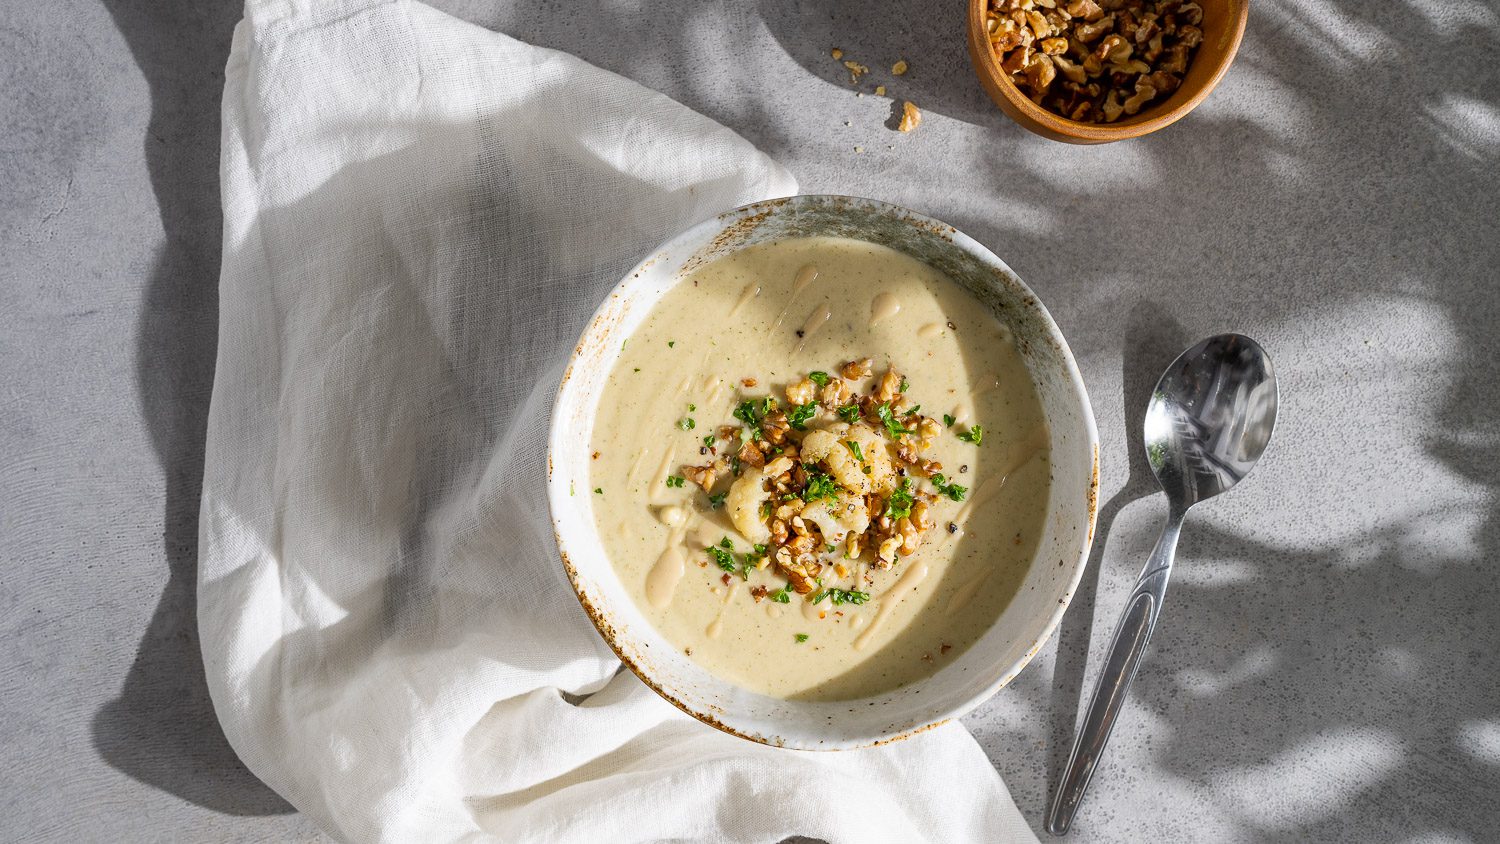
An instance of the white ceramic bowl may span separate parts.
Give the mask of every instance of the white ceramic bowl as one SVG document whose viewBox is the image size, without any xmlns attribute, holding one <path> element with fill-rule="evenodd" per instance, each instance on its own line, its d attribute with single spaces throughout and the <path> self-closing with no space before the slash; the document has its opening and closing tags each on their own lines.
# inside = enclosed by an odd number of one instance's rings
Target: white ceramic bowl
<svg viewBox="0 0 1500 844">
<path fill-rule="evenodd" d="M 560 386 L 550 430 L 548 495 L 561 558 L 582 605 L 621 660 L 665 699 L 711 726 L 754 741 L 796 749 L 849 749 L 905 737 L 966 713 L 1008 683 L 1045 643 L 1058 623 L 1082 574 L 1093 532 L 1098 482 L 1098 438 L 1082 379 L 1061 333 L 1035 295 L 989 250 L 946 224 L 887 203 L 836 196 L 800 196 L 753 204 L 721 214 L 668 241 L 632 270 L 601 305 L 576 347 Z M 1011 327 L 1036 386 L 1049 427 L 1053 477 L 1045 527 L 1036 556 L 1015 599 L 973 647 L 931 677 L 870 699 L 840 702 L 794 702 L 751 693 L 705 671 L 665 640 L 630 600 L 597 535 L 590 495 L 570 495 L 570 489 L 589 490 L 590 445 L 597 406 L 621 346 L 663 294 L 699 265 L 751 244 L 812 234 L 849 237 L 893 247 L 943 271 Z"/>
</svg>

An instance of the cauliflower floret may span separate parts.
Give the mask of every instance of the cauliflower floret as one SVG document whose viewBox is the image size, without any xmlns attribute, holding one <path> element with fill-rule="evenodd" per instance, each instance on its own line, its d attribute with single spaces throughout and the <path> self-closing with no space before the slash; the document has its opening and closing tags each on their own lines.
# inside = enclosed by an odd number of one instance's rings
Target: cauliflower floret
<svg viewBox="0 0 1500 844">
<path fill-rule="evenodd" d="M 765 544 L 771 539 L 771 532 L 762 517 L 763 505 L 769 502 L 770 494 L 764 487 L 766 475 L 762 470 L 752 468 L 746 471 L 730 488 L 725 501 L 725 506 L 732 523 L 740 534 L 752 544 Z"/>
<path fill-rule="evenodd" d="M 896 477 L 885 442 L 879 434 L 863 424 L 856 424 L 845 428 L 834 428 L 812 432 L 803 440 L 801 454 L 804 461 L 826 463 L 832 476 L 847 490 L 862 495 L 874 492 L 887 492 L 895 487 Z M 852 449 L 847 443 L 855 445 Z"/>
</svg>

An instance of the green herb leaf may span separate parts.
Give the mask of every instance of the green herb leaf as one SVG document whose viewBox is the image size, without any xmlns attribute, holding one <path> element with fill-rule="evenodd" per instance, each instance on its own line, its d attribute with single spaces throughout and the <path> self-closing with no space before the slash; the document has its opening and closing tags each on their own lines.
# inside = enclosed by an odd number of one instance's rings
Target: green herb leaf
<svg viewBox="0 0 1500 844">
<path fill-rule="evenodd" d="M 777 401 L 774 397 L 768 396 L 761 399 L 742 401 L 733 412 L 734 417 L 746 423 L 748 429 L 756 438 L 760 438 L 760 425 L 765 416 L 776 408 Z M 742 440 L 746 437 L 745 431 L 742 430 Z"/>
<path fill-rule="evenodd" d="M 594 491 L 595 494 L 603 495 L 603 491 L 602 488 L 595 488 Z"/>
<path fill-rule="evenodd" d="M 674 347 L 675 345 L 675 341 L 668 341 L 667 346 L 668 344 L 669 348 Z"/>
<path fill-rule="evenodd" d="M 911 494 L 913 480 L 909 477 L 905 477 L 899 489 L 893 491 L 887 501 L 885 515 L 889 518 L 895 520 L 909 516 L 914 500 Z"/>
<path fill-rule="evenodd" d="M 831 379 L 827 372 L 820 371 L 813 371 L 809 373 L 809 379 L 820 386 L 825 386 L 829 383 Z"/>
<path fill-rule="evenodd" d="M 837 482 L 828 474 L 815 469 L 807 469 L 807 483 L 801 495 L 804 501 L 811 503 L 821 500 L 833 501 L 837 499 L 840 488 Z"/>
<path fill-rule="evenodd" d="M 721 548 L 733 550 L 733 543 L 727 536 L 723 536 L 718 544 Z"/>
<path fill-rule="evenodd" d="M 695 404 L 689 403 L 687 407 L 689 412 L 695 412 L 697 408 Z"/>
<path fill-rule="evenodd" d="M 666 478 L 666 486 L 673 488 L 682 488 L 684 484 L 684 477 L 672 475 Z"/>
<path fill-rule="evenodd" d="M 814 401 L 809 403 L 797 406 L 786 416 L 792 427 L 797 430 L 805 430 L 807 422 L 817 415 L 818 406 Z"/>
<path fill-rule="evenodd" d="M 957 434 L 957 437 L 961 440 L 972 443 L 977 446 L 981 445 L 983 434 L 983 429 L 981 425 L 973 425 L 968 431 Z"/>
<path fill-rule="evenodd" d="M 696 425 L 695 420 L 690 417 L 684 417 L 677 422 L 677 427 L 680 429 L 685 431 L 694 429 Z"/>
<path fill-rule="evenodd" d="M 727 495 L 727 491 L 714 495 L 709 495 L 709 500 L 711 509 L 718 509 L 724 506 Z"/>
<path fill-rule="evenodd" d="M 784 587 L 770 595 L 770 600 L 776 603 L 785 604 L 789 604 L 791 592 L 788 587 Z"/>
<path fill-rule="evenodd" d="M 840 418 L 847 423 L 852 424 L 858 421 L 860 417 L 860 407 L 856 404 L 850 404 L 838 408 L 837 412 Z"/>
<path fill-rule="evenodd" d="M 862 463 L 865 461 L 860 444 L 851 440 L 842 441 L 843 443 L 857 460 Z"/>
<path fill-rule="evenodd" d="M 708 435 L 703 438 L 704 445 L 707 447 L 712 448 L 715 446 L 717 440 L 714 435 Z"/>
<path fill-rule="evenodd" d="M 904 375 L 901 379 L 899 386 L 899 393 L 906 393 L 908 389 L 909 385 L 908 380 Z"/>
<path fill-rule="evenodd" d="M 704 549 L 710 556 L 715 564 L 724 571 L 734 573 L 737 569 L 733 555 L 731 552 L 715 546 L 709 546 Z"/>
<path fill-rule="evenodd" d="M 903 426 L 894 418 L 889 401 L 877 406 L 877 416 L 883 424 L 889 436 L 893 438 L 898 438 L 914 432 Z"/>
<path fill-rule="evenodd" d="M 921 405 L 917 405 L 905 411 L 903 415 L 908 417 L 917 415 L 920 411 Z"/>
<path fill-rule="evenodd" d="M 828 588 L 816 594 L 811 602 L 815 605 L 825 599 L 830 599 L 833 605 L 841 605 L 847 603 L 858 605 L 866 603 L 871 597 L 868 593 L 857 591 Z"/>
<path fill-rule="evenodd" d="M 804 643 L 810 639 L 809 635 L 804 633 L 800 633 L 795 635 L 795 639 L 797 643 Z"/>
<path fill-rule="evenodd" d="M 943 473 L 934 473 L 930 478 L 938 492 L 957 502 L 963 501 L 968 488 L 955 483 L 949 483 Z"/>
<path fill-rule="evenodd" d="M 954 416 L 947 414 L 943 414 L 944 425 L 951 428 L 955 424 L 956 420 Z"/>
</svg>

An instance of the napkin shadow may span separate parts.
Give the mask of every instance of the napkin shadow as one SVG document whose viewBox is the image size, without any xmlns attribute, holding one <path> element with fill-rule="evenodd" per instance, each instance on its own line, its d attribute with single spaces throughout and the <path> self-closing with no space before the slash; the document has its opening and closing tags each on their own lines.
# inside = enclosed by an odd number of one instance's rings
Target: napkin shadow
<svg viewBox="0 0 1500 844">
<path fill-rule="evenodd" d="M 137 377 L 143 413 L 164 478 L 163 549 L 168 565 L 167 581 L 118 696 L 96 711 L 92 724 L 92 745 L 108 764 L 137 780 L 211 810 L 232 815 L 286 814 L 295 810 L 245 768 L 220 729 L 209 694 L 198 640 L 196 587 L 199 497 L 204 459 L 204 440 L 217 343 L 217 288 L 220 248 L 218 178 L 218 111 L 230 35 L 243 5 L 235 0 L 106 0 L 105 5 L 150 87 L 151 114 L 144 140 L 144 154 L 164 233 L 164 243 L 148 281 L 137 340 Z"/>
</svg>

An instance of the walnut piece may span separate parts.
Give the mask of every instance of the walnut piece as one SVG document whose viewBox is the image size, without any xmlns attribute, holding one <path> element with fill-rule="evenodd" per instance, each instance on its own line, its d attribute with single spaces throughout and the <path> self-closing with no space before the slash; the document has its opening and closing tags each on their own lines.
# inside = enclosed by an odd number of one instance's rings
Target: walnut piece
<svg viewBox="0 0 1500 844">
<path fill-rule="evenodd" d="M 920 124 L 922 117 L 921 113 L 915 105 L 910 101 L 903 101 L 902 115 L 897 126 L 898 130 L 904 133 L 910 132 L 917 128 Z"/>
</svg>

